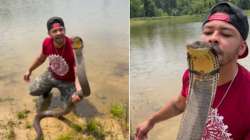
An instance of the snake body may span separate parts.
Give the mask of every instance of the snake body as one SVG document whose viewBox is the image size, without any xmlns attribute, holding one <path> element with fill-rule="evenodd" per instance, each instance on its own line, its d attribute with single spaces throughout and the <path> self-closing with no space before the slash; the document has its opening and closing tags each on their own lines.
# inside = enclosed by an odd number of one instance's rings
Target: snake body
<svg viewBox="0 0 250 140">
<path fill-rule="evenodd" d="M 73 40 L 73 47 L 75 51 L 75 58 L 77 66 L 77 71 L 76 71 L 80 86 L 81 86 L 81 90 L 76 92 L 77 95 L 81 98 L 89 96 L 91 91 L 90 92 L 90 88 L 88 80 L 86 75 L 84 59 L 82 52 L 83 46 L 83 42 L 81 38 L 79 37 L 74 37 Z M 33 126 L 37 134 L 36 140 L 42 140 L 43 138 L 43 132 L 40 123 L 43 118 L 50 117 L 55 117 L 60 119 L 61 118 L 65 115 L 69 113 L 73 109 L 75 104 L 71 101 L 71 98 L 68 100 L 65 107 L 61 108 L 56 108 L 39 112 L 36 115 L 33 124 Z"/>
<path fill-rule="evenodd" d="M 187 98 L 187 103 L 185 111 L 182 120 L 179 132 L 176 140 L 201 140 L 204 127 L 205 127 L 207 117 L 216 92 L 217 81 L 219 76 L 219 62 L 217 54 L 221 52 L 220 51 L 217 45 L 212 45 L 197 41 L 192 44 L 187 45 L 187 52 L 189 68 L 190 73 L 189 86 L 189 94 Z"/>
</svg>

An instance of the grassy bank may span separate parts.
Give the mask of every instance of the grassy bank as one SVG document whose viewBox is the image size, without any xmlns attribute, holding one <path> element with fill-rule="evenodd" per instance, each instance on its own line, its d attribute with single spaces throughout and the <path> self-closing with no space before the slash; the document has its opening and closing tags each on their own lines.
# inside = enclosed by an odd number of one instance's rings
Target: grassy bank
<svg viewBox="0 0 250 140">
<path fill-rule="evenodd" d="M 248 17 L 249 15 L 250 17 L 250 10 L 244 10 L 244 11 Z"/>
<path fill-rule="evenodd" d="M 41 126 L 44 132 L 45 140 L 49 139 L 58 140 L 124 140 L 128 138 L 128 106 L 125 104 L 113 104 L 110 109 L 110 113 L 105 114 L 101 114 L 89 117 L 85 116 L 80 116 L 72 112 L 66 115 L 65 118 L 44 118 L 41 122 Z M 28 140 L 35 139 L 36 135 L 35 131 L 32 125 L 35 114 L 36 107 L 35 106 L 28 109 L 24 104 L 19 111 L 19 109 L 12 112 L 13 116 L 0 120 L 0 140 L 13 140 L 17 139 Z M 0 102 L 5 102 L 9 103 L 16 100 L 8 98 L 0 98 Z"/>
<path fill-rule="evenodd" d="M 185 15 L 181 16 L 169 16 L 153 17 L 145 17 L 131 18 L 130 21 L 130 26 L 135 26 L 148 23 L 153 23 L 165 20 L 167 21 L 167 20 L 172 22 L 175 23 L 185 23 L 198 21 L 202 21 L 204 17 L 204 15 Z M 248 17 L 249 15 L 250 17 L 250 10 L 244 10 L 244 11 Z"/>
<path fill-rule="evenodd" d="M 132 18 L 130 20 L 130 26 L 137 26 L 142 24 L 155 23 L 161 21 L 167 21 L 175 23 L 186 23 L 191 22 L 200 21 L 202 20 L 202 16 L 200 15 L 186 15 L 184 16 L 170 16 L 154 17 L 148 17 Z"/>
</svg>

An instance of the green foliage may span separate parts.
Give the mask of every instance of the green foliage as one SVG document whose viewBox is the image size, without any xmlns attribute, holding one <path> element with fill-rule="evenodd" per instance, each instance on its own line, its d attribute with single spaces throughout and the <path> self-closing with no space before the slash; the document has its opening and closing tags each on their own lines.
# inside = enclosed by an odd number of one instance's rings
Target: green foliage
<svg viewBox="0 0 250 140">
<path fill-rule="evenodd" d="M 80 125 L 74 124 L 70 126 L 73 127 L 71 128 L 77 132 L 82 132 L 83 130 L 83 129 Z"/>
<path fill-rule="evenodd" d="M 6 98 L 0 98 L 0 102 L 9 102 L 14 101 L 14 98 L 8 97 Z"/>
<path fill-rule="evenodd" d="M 73 138 L 72 134 L 68 133 L 66 134 L 64 134 L 58 137 L 56 140 L 72 140 L 74 137 Z"/>
<path fill-rule="evenodd" d="M 111 108 L 110 112 L 114 118 L 115 117 L 118 120 L 123 130 L 123 132 L 126 132 L 124 133 L 128 132 L 129 128 L 128 123 L 128 111 L 126 103 L 125 105 L 121 104 L 115 104 L 111 106 Z"/>
<path fill-rule="evenodd" d="M 130 3 L 130 16 L 133 17 L 143 17 L 144 15 L 144 5 L 142 1 L 140 0 L 131 0 Z"/>
<path fill-rule="evenodd" d="M 76 131 L 70 131 L 68 132 L 60 135 L 54 140 L 87 140 L 85 139 L 84 139 L 81 133 L 77 133 Z"/>
<path fill-rule="evenodd" d="M 14 140 L 16 136 L 14 130 L 12 129 L 8 129 L 6 136 L 7 139 L 10 140 Z"/>
<path fill-rule="evenodd" d="M 22 110 L 24 111 L 17 112 L 17 117 L 18 119 L 22 119 L 27 118 L 27 117 L 30 112 L 29 110 Z"/>
<path fill-rule="evenodd" d="M 250 10 L 245 10 L 244 13 L 245 11 L 246 15 L 250 16 Z"/>
<path fill-rule="evenodd" d="M 28 123 L 26 123 L 25 128 L 30 129 L 32 128 L 32 125 Z"/>
<path fill-rule="evenodd" d="M 250 9 L 250 1 L 248 0 L 238 0 L 237 5 L 241 7 L 243 9 Z"/>
<path fill-rule="evenodd" d="M 7 130 L 5 136 L 6 139 L 11 140 L 15 140 L 16 136 L 15 132 L 14 131 L 14 127 L 16 124 L 14 121 L 10 120 L 7 122 L 7 127 L 6 125 Z"/>
<path fill-rule="evenodd" d="M 110 111 L 113 116 L 119 118 L 120 119 L 124 117 L 125 113 L 125 109 L 123 105 L 121 104 L 115 104 L 117 105 L 112 105 L 111 110 L 112 111 Z"/>
<path fill-rule="evenodd" d="M 91 120 L 87 120 L 86 132 L 92 135 L 99 140 L 104 140 L 105 136 L 106 135 L 102 126 L 99 122 L 94 119 L 89 119 Z"/>
<path fill-rule="evenodd" d="M 153 0 L 130 0 L 130 16 L 133 17 L 147 17 L 160 16 L 167 15 L 167 13 L 165 13 L 163 9 L 157 7 L 156 2 Z"/>
<path fill-rule="evenodd" d="M 250 0 L 130 0 L 131 13 L 130 14 L 132 18 L 135 17 L 146 17 L 159 16 L 168 15 L 172 16 L 187 15 L 202 15 L 206 13 L 214 4 L 220 1 L 229 1 L 237 5 L 243 9 L 250 9 Z"/>
</svg>

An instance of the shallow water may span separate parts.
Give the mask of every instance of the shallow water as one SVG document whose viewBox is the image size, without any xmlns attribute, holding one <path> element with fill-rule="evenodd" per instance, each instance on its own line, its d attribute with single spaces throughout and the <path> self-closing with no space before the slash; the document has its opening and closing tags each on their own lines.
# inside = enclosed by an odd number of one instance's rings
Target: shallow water
<svg viewBox="0 0 250 140">
<path fill-rule="evenodd" d="M 128 1 L 120 0 L 107 0 L 103 1 L 95 0 L 88 1 L 76 0 L 69 1 L 65 0 L 56 1 L 22 0 L 13 0 L 11 1 L 2 1 L 0 7 L 0 31 L 1 35 L 0 40 L 0 60 L 1 64 L 0 69 L 0 94 L 1 98 L 13 98 L 14 107 L 10 105 L 10 102 L 0 102 L 1 106 L 0 108 L 1 112 L 7 112 L 0 115 L 1 120 L 7 117 L 14 112 L 25 108 L 32 109 L 34 106 L 33 98 L 28 93 L 28 84 L 23 81 L 23 75 L 32 63 L 36 57 L 41 51 L 41 45 L 43 40 L 47 35 L 46 21 L 53 16 L 59 16 L 63 18 L 65 22 L 66 32 L 67 36 L 79 36 L 83 38 L 85 46 L 84 51 L 87 73 L 92 92 L 91 97 L 87 97 L 88 102 L 95 111 L 103 113 L 108 113 L 112 104 L 119 103 L 128 104 L 128 46 L 129 42 L 128 21 L 129 14 Z M 33 72 L 31 79 L 41 74 L 47 67 L 47 62 Z"/>
<path fill-rule="evenodd" d="M 153 112 L 157 111 L 170 99 L 180 93 L 181 87 L 181 80 L 182 74 L 187 67 L 185 45 L 194 41 L 199 40 L 201 22 L 176 22 L 172 19 L 164 19 L 166 20 L 148 21 L 139 25 L 131 25 L 131 35 L 130 72 L 131 90 L 130 88 L 131 122 L 132 130 L 134 133 L 136 125 L 150 116 Z M 149 139 L 158 140 L 175 139 L 178 131 L 180 118 L 181 116 L 171 119 L 155 126 L 149 135 Z M 249 64 L 250 56 L 240 61 L 240 63 L 250 69 L 250 62 Z M 250 37 L 246 42 L 250 43 Z"/>
</svg>

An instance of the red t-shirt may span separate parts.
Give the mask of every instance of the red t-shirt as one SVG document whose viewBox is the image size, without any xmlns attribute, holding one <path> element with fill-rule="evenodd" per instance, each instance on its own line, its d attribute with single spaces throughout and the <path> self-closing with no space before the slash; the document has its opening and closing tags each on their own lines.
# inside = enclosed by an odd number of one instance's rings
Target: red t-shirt
<svg viewBox="0 0 250 140">
<path fill-rule="evenodd" d="M 50 37 L 45 38 L 43 42 L 43 46 L 42 53 L 47 56 L 48 56 L 49 60 L 49 71 L 51 71 L 54 77 L 55 78 L 59 80 L 69 81 L 70 82 L 74 82 L 75 80 L 75 73 L 74 69 L 75 65 L 75 60 L 72 45 L 72 40 L 65 36 L 66 42 L 65 41 L 65 46 L 60 48 L 55 48 L 54 46 L 53 39 Z"/>
<path fill-rule="evenodd" d="M 245 68 L 238 64 L 239 71 L 229 90 L 227 95 L 222 103 L 218 109 L 218 112 L 213 112 L 213 115 L 220 116 L 217 121 L 207 120 L 206 128 L 203 134 L 203 139 L 208 140 L 213 134 L 215 140 L 233 139 L 234 140 L 250 140 L 250 74 Z M 215 98 L 213 103 L 212 108 L 214 108 L 218 105 L 227 89 L 230 83 L 229 82 L 225 84 L 217 87 Z M 189 77 L 189 72 L 186 70 L 183 76 L 183 85 L 181 93 L 185 98 L 188 95 Z"/>
</svg>

